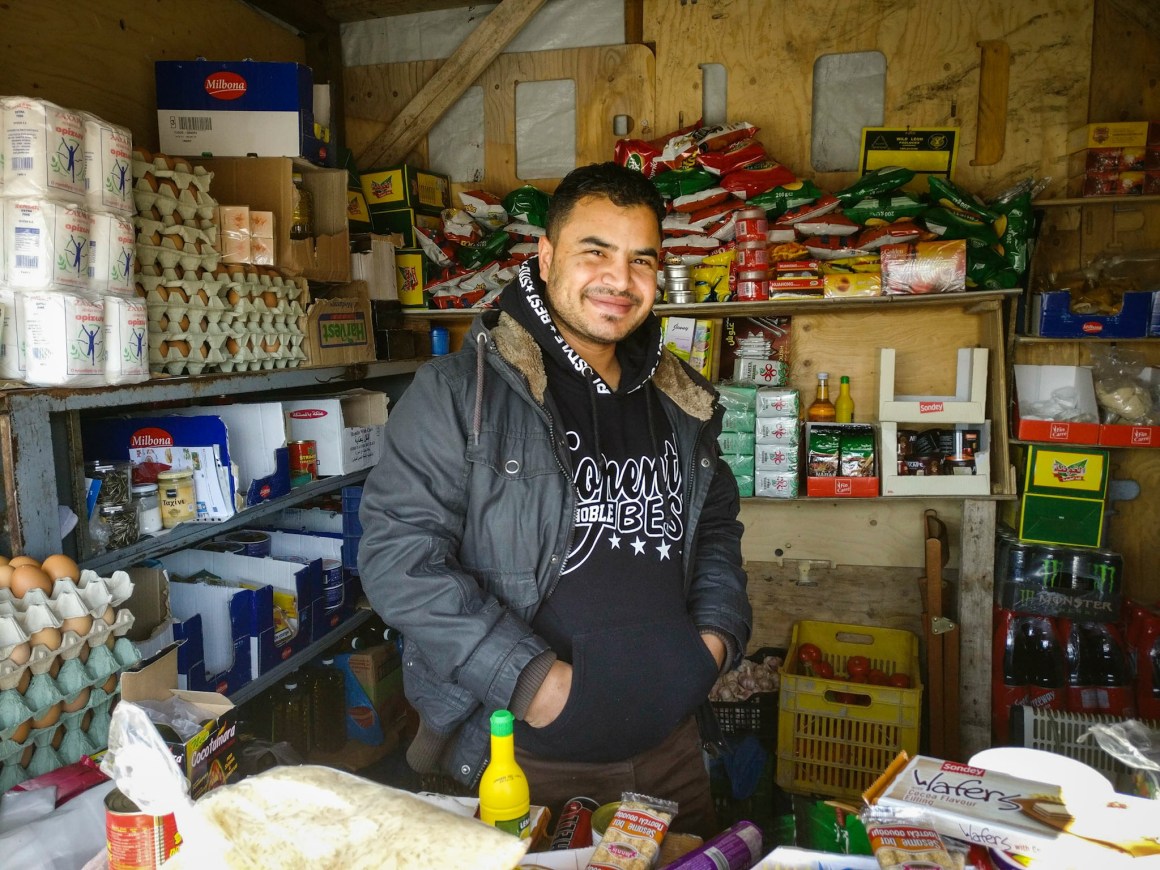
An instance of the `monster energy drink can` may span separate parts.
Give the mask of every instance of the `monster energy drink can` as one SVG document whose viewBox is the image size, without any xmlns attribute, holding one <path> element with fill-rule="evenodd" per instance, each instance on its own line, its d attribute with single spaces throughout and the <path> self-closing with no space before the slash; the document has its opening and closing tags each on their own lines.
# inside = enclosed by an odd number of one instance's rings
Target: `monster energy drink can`
<svg viewBox="0 0 1160 870">
<path fill-rule="evenodd" d="M 1110 550 L 1099 549 L 1092 552 L 1090 566 L 1093 587 L 1102 599 L 1116 595 L 1120 592 L 1122 583 L 1123 559 L 1120 554 Z"/>
<path fill-rule="evenodd" d="M 1093 587 L 1091 572 L 1091 557 L 1089 551 L 1074 549 L 1067 552 L 1067 570 L 1069 577 L 1071 590 L 1078 594 L 1085 594 L 1091 591 Z"/>
<path fill-rule="evenodd" d="M 1034 549 L 1031 560 L 1032 566 L 1031 575 L 1044 589 L 1060 589 L 1067 585 L 1065 576 L 1066 554 L 1064 548 L 1041 546 Z"/>
</svg>

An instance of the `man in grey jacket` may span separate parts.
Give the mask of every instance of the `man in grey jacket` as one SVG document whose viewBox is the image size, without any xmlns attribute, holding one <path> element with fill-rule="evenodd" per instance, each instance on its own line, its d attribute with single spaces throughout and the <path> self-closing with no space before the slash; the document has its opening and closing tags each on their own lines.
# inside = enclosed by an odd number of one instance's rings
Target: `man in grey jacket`
<svg viewBox="0 0 1160 870">
<path fill-rule="evenodd" d="M 423 366 L 388 420 L 382 458 L 364 486 L 359 564 L 363 585 L 374 607 L 404 638 L 404 689 L 422 722 L 407 759 L 421 774 L 443 770 L 473 789 L 489 757 L 488 716 L 501 707 L 517 717 L 517 758 L 528 777 L 533 802 L 557 810 L 568 797 L 584 794 L 604 803 L 628 789 L 679 801 L 678 830 L 713 835 L 712 804 L 694 716 L 719 672 L 734 665 L 750 639 L 751 615 L 741 563 L 738 487 L 716 448 L 722 413 L 711 385 L 663 347 L 659 319 L 653 315 L 664 205 L 654 186 L 639 173 L 609 163 L 578 168 L 561 182 L 550 205 L 546 235 L 501 296 L 500 309 L 478 317 L 461 351 Z"/>
</svg>

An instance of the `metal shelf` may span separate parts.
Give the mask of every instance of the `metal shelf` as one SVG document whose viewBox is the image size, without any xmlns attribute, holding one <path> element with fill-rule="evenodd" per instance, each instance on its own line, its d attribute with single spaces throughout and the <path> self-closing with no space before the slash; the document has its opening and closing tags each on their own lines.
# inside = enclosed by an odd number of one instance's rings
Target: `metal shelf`
<svg viewBox="0 0 1160 870">
<path fill-rule="evenodd" d="M 365 469 L 345 475 L 324 478 L 296 488 L 286 495 L 261 504 L 248 507 L 222 522 L 206 523 L 184 523 L 167 532 L 144 538 L 132 546 L 109 551 L 82 563 L 81 567 L 100 572 L 186 548 L 200 541 L 234 529 L 252 524 L 255 520 L 307 500 L 317 495 L 329 493 L 348 485 L 361 483 L 370 471 Z"/>
<path fill-rule="evenodd" d="M 230 697 L 232 704 L 239 705 L 255 697 L 323 652 L 329 647 L 368 621 L 373 616 L 373 611 L 366 609 L 359 609 L 350 617 L 321 638 L 315 641 L 265 673 L 247 683 Z"/>
</svg>

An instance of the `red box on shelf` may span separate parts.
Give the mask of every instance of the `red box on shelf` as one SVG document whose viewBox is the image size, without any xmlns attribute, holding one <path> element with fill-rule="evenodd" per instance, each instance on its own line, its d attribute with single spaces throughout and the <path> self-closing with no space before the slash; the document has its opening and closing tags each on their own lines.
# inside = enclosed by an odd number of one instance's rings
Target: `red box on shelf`
<svg viewBox="0 0 1160 870">
<path fill-rule="evenodd" d="M 859 498 L 870 498 L 879 496 L 879 477 L 807 477 L 806 495 L 810 497 Z"/>
</svg>

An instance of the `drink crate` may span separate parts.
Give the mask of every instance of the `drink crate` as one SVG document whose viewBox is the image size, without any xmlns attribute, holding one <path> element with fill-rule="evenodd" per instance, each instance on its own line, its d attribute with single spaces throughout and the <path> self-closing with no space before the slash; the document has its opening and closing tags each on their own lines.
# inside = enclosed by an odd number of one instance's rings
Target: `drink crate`
<svg viewBox="0 0 1160 870">
<path fill-rule="evenodd" d="M 362 534 L 362 526 L 359 517 L 359 510 L 363 490 L 362 486 L 347 486 L 342 488 L 342 523 L 343 527 L 342 560 L 350 577 L 358 577 L 357 559 L 359 544 Z"/>
<path fill-rule="evenodd" d="M 922 691 L 917 637 L 909 631 L 816 621 L 802 621 L 794 624 L 791 646 L 782 669 L 779 707 L 777 784 L 784 789 L 801 793 L 858 799 L 901 750 L 915 755 L 919 748 Z M 853 683 L 840 678 L 819 678 L 802 673 L 797 651 L 803 643 L 813 643 L 822 650 L 822 659 L 832 665 L 836 674 L 844 673 L 847 660 L 856 654 L 868 657 L 870 665 L 890 675 L 900 672 L 910 676 L 912 688 Z"/>
</svg>

